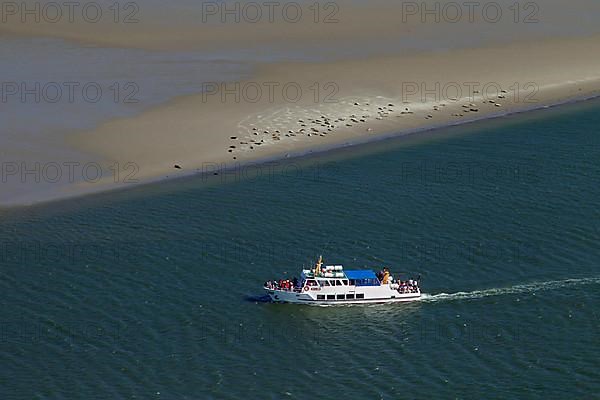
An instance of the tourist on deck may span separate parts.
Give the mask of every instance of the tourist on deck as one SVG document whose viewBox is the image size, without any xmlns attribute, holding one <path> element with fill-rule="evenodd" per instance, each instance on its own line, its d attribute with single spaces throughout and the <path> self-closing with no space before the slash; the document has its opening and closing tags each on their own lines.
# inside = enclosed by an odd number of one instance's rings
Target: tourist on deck
<svg viewBox="0 0 600 400">
<path fill-rule="evenodd" d="M 382 284 L 388 284 L 389 279 L 390 275 L 389 271 L 387 267 L 384 267 L 383 271 L 383 275 L 382 280 L 381 279 Z"/>
</svg>

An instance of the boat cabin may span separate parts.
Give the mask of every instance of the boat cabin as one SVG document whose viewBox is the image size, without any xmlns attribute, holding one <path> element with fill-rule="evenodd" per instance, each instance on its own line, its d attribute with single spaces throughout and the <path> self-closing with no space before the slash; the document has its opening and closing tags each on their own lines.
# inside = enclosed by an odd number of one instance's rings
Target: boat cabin
<svg viewBox="0 0 600 400">
<path fill-rule="evenodd" d="M 315 277 L 313 273 L 307 274 L 303 270 L 302 279 L 306 286 L 330 287 L 333 286 L 380 286 L 380 282 L 373 271 L 369 270 L 348 270 L 341 273 L 341 276 L 337 278 L 332 278 L 321 276 Z"/>
</svg>

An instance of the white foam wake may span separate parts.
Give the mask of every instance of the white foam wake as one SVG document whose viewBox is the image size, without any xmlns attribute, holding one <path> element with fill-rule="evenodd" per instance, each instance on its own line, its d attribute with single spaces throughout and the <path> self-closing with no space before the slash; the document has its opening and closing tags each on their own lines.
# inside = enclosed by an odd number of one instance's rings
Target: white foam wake
<svg viewBox="0 0 600 400">
<path fill-rule="evenodd" d="M 427 302 L 476 299 L 493 296 L 528 293 L 533 293 L 543 291 L 561 289 L 577 286 L 595 284 L 600 284 L 600 277 L 594 277 L 590 278 L 570 279 L 530 283 L 501 288 L 494 288 L 465 292 L 430 294 L 423 294 L 421 300 Z"/>
</svg>

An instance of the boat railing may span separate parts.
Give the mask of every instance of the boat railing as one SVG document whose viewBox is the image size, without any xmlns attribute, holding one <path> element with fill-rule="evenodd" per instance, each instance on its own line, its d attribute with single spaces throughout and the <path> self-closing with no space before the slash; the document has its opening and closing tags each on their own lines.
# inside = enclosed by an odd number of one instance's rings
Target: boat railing
<svg viewBox="0 0 600 400">
<path fill-rule="evenodd" d="M 301 287 L 290 287 L 292 288 L 281 287 L 278 285 L 274 285 L 268 286 L 270 285 L 265 285 L 264 288 L 269 290 L 273 290 L 289 292 L 301 293 L 303 290 L 303 288 Z"/>
<path fill-rule="evenodd" d="M 401 286 L 396 289 L 400 294 L 416 293 L 419 293 L 420 291 L 418 286 Z"/>
</svg>

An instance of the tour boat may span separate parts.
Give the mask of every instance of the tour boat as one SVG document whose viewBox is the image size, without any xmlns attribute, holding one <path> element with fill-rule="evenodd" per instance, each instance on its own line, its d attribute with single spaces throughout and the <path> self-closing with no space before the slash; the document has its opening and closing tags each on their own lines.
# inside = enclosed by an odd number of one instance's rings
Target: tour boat
<svg viewBox="0 0 600 400">
<path fill-rule="evenodd" d="M 323 265 L 322 256 L 313 268 L 302 270 L 300 279 L 272 281 L 266 282 L 264 288 L 273 302 L 326 305 L 404 302 L 419 300 L 421 296 L 418 280 L 409 279 L 405 281 L 394 280 L 387 268 L 383 268 L 378 274 L 371 270 L 346 270 L 340 265 Z"/>
</svg>

